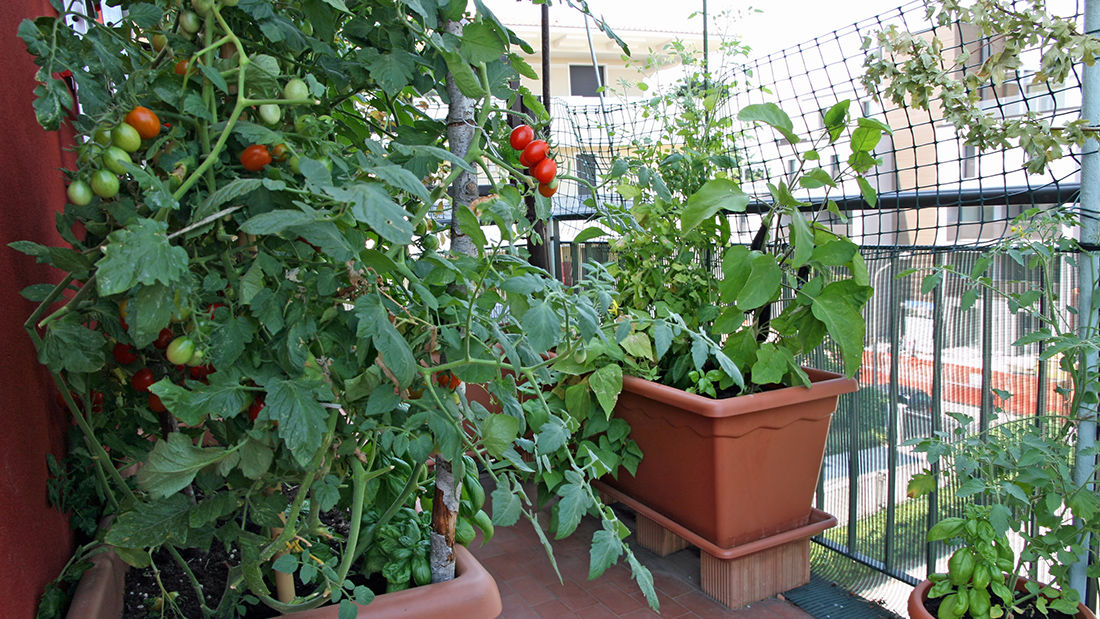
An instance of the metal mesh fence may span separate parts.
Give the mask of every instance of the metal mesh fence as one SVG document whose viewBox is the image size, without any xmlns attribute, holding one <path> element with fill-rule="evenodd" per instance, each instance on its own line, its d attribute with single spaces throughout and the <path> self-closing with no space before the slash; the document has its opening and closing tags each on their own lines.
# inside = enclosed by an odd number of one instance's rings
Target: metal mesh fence
<svg viewBox="0 0 1100 619">
<path fill-rule="evenodd" d="M 840 99 L 852 99 L 852 112 L 884 121 L 894 132 L 875 149 L 881 162 L 867 177 L 880 195 L 875 208 L 864 202 L 855 186 L 842 185 L 833 197 L 848 219 L 829 221 L 862 245 L 875 293 L 865 311 L 868 323 L 860 392 L 843 397 L 833 422 L 817 496 L 817 506 L 837 516 L 841 524 L 820 537 L 813 553 L 813 572 L 902 614 L 910 586 L 937 568 L 943 571 L 950 549 L 924 541 L 930 524 L 960 509 L 949 488 L 920 499 L 906 499 L 908 477 L 928 466 L 924 456 L 901 443 L 951 426 L 950 413 L 967 413 L 983 428 L 998 412 L 1002 419 L 1065 410 L 1066 402 L 1056 389 L 1066 383 L 1055 363 L 1040 361 L 1037 346 L 1017 347 L 1011 344 L 1036 326 L 989 293 L 968 310 L 961 310 L 963 282 L 949 277 L 930 294 L 921 293 L 919 277 L 898 278 L 905 269 L 952 264 L 966 272 L 986 249 L 1008 234 L 1012 219 L 1030 208 L 1074 204 L 1079 188 L 1080 164 L 1074 153 L 1053 164 L 1041 175 L 1027 175 L 1023 150 L 979 152 L 938 116 L 886 103 L 861 89 L 864 38 L 892 24 L 917 34 L 934 32 L 919 0 L 797 46 L 738 66 L 714 81 L 731 85 L 714 105 L 714 118 L 735 118 L 738 110 L 749 103 L 776 102 L 791 116 L 799 135 L 822 130 L 823 112 Z M 578 176 L 596 182 L 615 159 L 664 140 L 672 150 L 684 141 L 667 130 L 651 99 L 582 106 L 555 101 L 553 139 Z M 1068 84 L 1032 83 L 1038 56 L 1028 51 L 1022 68 L 1000 84 L 982 89 L 982 107 L 1002 119 L 1031 113 L 1053 126 L 1078 117 L 1081 103 L 1079 70 Z M 610 187 L 593 192 L 582 184 L 564 182 L 555 201 L 559 274 L 568 281 L 583 276 L 582 263 L 615 259 L 605 243 L 567 243 L 592 213 L 595 202 L 623 202 Z M 766 184 L 790 175 L 792 158 L 769 128 L 736 126 L 728 130 L 726 154 L 739 163 L 744 188 L 755 195 L 767 195 Z M 996 51 L 996 42 L 984 38 L 971 26 L 956 23 L 935 30 L 951 56 L 967 52 L 975 62 Z M 997 286 L 1036 286 L 1038 275 L 1005 258 L 995 263 L 992 275 Z M 844 166 L 850 153 L 843 141 L 819 150 L 824 168 Z M 1076 299 L 1076 271 L 1066 260 L 1058 275 L 1059 298 Z M 736 231 L 751 235 L 758 220 L 750 213 L 730 217 Z M 1081 21 L 1082 4 L 1068 1 L 1057 14 Z M 821 349 L 807 364 L 826 368 L 837 355 Z M 800 199 L 813 203 L 825 198 L 819 190 L 801 190 Z M 993 390 L 1015 394 L 1001 401 Z"/>
</svg>

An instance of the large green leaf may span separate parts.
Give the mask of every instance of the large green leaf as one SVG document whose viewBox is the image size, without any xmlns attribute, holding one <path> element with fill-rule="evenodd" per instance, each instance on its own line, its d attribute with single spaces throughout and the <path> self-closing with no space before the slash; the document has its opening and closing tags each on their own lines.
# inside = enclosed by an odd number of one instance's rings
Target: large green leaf
<svg viewBox="0 0 1100 619">
<path fill-rule="evenodd" d="M 846 375 L 854 376 L 861 364 L 866 324 L 860 312 L 870 294 L 870 288 L 858 284 L 851 280 L 842 280 L 828 284 L 813 301 L 811 306 L 812 314 L 825 324 L 830 336 L 840 347 Z"/>
<path fill-rule="evenodd" d="M 160 284 L 155 284 L 151 286 L 144 286 L 129 300 L 127 321 L 129 326 L 129 332 L 136 347 L 143 348 L 154 342 L 162 329 L 166 327 L 178 309 L 175 304 L 176 294 L 171 288 Z"/>
<path fill-rule="evenodd" d="M 586 487 L 586 483 L 576 471 L 568 470 L 565 474 L 567 483 L 561 484 L 556 492 L 560 498 L 553 507 L 557 525 L 556 539 L 563 539 L 573 532 L 592 503 L 591 498 Z"/>
<path fill-rule="evenodd" d="M 188 255 L 184 248 L 172 245 L 167 238 L 167 224 L 150 219 L 136 219 L 126 228 L 112 232 L 108 238 L 110 242 L 102 249 L 103 256 L 97 263 L 97 285 L 100 296 L 107 296 L 127 291 L 139 284 L 151 285 L 158 282 L 167 286 L 174 286 L 188 271 Z"/>
<path fill-rule="evenodd" d="M 542 300 L 533 304 L 522 317 L 521 324 L 531 347 L 537 352 L 544 352 L 557 344 L 561 336 L 561 324 L 558 316 L 550 305 Z"/>
<path fill-rule="evenodd" d="M 172 432 L 165 440 L 159 441 L 155 444 L 144 465 L 137 473 L 138 484 L 155 498 L 165 498 L 175 494 L 190 484 L 201 469 L 218 462 L 228 456 L 230 452 L 223 448 L 201 448 L 194 446 L 190 438 L 180 432 Z"/>
<path fill-rule="evenodd" d="M 365 295 L 357 299 L 354 312 L 358 319 L 357 338 L 370 338 L 375 348 L 381 356 L 384 364 L 393 374 L 401 386 L 406 386 L 411 383 L 417 372 L 415 360 L 411 348 L 389 320 L 389 316 L 378 295 Z"/>
<path fill-rule="evenodd" d="M 747 122 L 763 122 L 771 126 L 782 134 L 792 144 L 799 142 L 800 138 L 793 133 L 793 123 L 789 117 L 783 110 L 773 103 L 765 103 L 745 106 L 738 114 L 738 119 Z"/>
<path fill-rule="evenodd" d="M 608 364 L 598 369 L 589 376 L 589 384 L 597 399 L 604 411 L 607 418 L 611 416 L 613 412 L 623 385 L 622 368 L 617 364 Z"/>
<path fill-rule="evenodd" d="M 313 459 L 321 445 L 329 414 L 317 399 L 315 392 L 320 383 L 302 380 L 275 379 L 267 384 L 267 395 L 264 408 L 260 413 L 260 418 L 278 421 L 278 434 L 300 465 L 305 466 Z"/>
<path fill-rule="evenodd" d="M 754 309 L 770 302 L 778 294 L 782 279 L 782 271 L 771 254 L 759 254 L 752 260 L 750 272 L 738 294 L 735 301 L 738 308 L 744 311 Z"/>
<path fill-rule="evenodd" d="M 476 21 L 466 25 L 463 29 L 460 51 L 464 58 L 471 64 L 490 63 L 500 59 L 507 51 L 505 44 L 495 29 L 490 24 L 483 21 Z"/>
<path fill-rule="evenodd" d="M 489 415 L 482 424 L 481 431 L 485 447 L 492 456 L 499 458 L 510 448 L 516 439 L 520 428 L 519 420 L 508 415 L 501 414 Z"/>
<path fill-rule="evenodd" d="M 449 71 L 453 78 L 455 83 L 461 92 L 468 97 L 475 99 L 479 99 L 485 96 L 485 92 L 480 81 L 467 61 L 457 53 L 451 52 L 444 52 L 443 56 Z"/>
<path fill-rule="evenodd" d="M 75 315 L 69 315 L 52 323 L 46 331 L 38 357 L 40 362 L 57 372 L 95 372 L 104 366 L 106 339 L 100 332 L 91 330 L 80 323 Z"/>
<path fill-rule="evenodd" d="M 492 512 L 492 523 L 497 526 L 511 526 L 517 522 L 522 512 L 522 504 L 520 499 L 510 488 L 508 483 L 502 483 L 496 487 L 491 494 Z"/>
<path fill-rule="evenodd" d="M 689 197 L 681 217 L 681 231 L 686 232 L 691 230 L 703 222 L 709 220 L 722 209 L 734 212 L 744 212 L 750 200 L 748 194 L 744 193 L 738 185 L 731 180 L 718 178 L 708 181 L 697 191 Z"/>
<path fill-rule="evenodd" d="M 593 535 L 590 551 L 590 562 L 589 581 L 603 574 L 607 568 L 615 564 L 622 553 L 622 544 L 620 539 L 612 532 L 605 529 L 599 529 Z"/>
<path fill-rule="evenodd" d="M 196 382 L 189 383 L 194 387 L 190 390 L 179 386 L 164 378 L 149 389 L 160 397 L 166 408 L 187 425 L 199 425 L 207 416 L 226 418 L 234 417 L 251 402 L 251 396 L 229 371 L 212 373 L 208 378 L 209 384 L 203 385 Z"/>
<path fill-rule="evenodd" d="M 169 541 L 179 544 L 186 544 L 189 522 L 188 513 L 192 507 L 188 497 L 178 493 L 163 499 L 137 505 L 134 509 L 120 515 L 105 536 L 105 543 L 125 548 L 147 548 L 159 546 Z"/>
<path fill-rule="evenodd" d="M 359 183 L 346 189 L 332 190 L 329 194 L 351 204 L 351 212 L 355 219 L 368 225 L 382 237 L 394 243 L 407 244 L 411 242 L 414 230 L 412 225 L 407 219 L 407 212 L 393 200 L 393 198 L 381 183 Z"/>
</svg>

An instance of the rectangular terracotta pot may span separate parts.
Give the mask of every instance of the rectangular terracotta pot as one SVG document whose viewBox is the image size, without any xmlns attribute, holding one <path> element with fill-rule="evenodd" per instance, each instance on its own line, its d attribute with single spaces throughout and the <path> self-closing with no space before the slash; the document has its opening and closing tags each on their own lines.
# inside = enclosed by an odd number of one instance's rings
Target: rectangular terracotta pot
<svg viewBox="0 0 1100 619">
<path fill-rule="evenodd" d="M 730 548 L 808 524 L 812 501 L 823 457 L 830 421 L 840 395 L 857 390 L 857 381 L 829 372 L 807 369 L 813 385 L 790 387 L 725 399 L 712 399 L 634 377 L 626 377 L 614 414 L 630 423 L 632 437 L 644 454 L 635 476 L 621 470 L 618 479 L 604 478 L 606 483 L 721 548 Z"/>
</svg>

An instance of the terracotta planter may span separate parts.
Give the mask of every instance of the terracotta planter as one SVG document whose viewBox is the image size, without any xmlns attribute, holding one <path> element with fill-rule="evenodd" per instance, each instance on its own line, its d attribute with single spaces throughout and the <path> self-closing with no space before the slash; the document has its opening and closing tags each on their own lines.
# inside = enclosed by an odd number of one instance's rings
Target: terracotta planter
<svg viewBox="0 0 1100 619">
<path fill-rule="evenodd" d="M 631 424 L 631 436 L 645 454 L 635 476 L 621 471 L 618 479 L 604 478 L 607 484 L 723 549 L 737 546 L 806 525 L 810 519 L 812 499 L 820 471 L 830 420 L 841 394 L 857 390 L 857 381 L 829 372 L 806 369 L 814 384 L 716 400 L 634 377 L 626 377 L 614 414 Z"/>
<path fill-rule="evenodd" d="M 456 546 L 456 578 L 448 582 L 424 586 L 378 596 L 370 605 L 360 607 L 359 617 L 381 618 L 432 619 L 437 617 L 452 616 L 468 619 L 492 619 L 499 616 L 502 610 L 502 603 L 495 580 L 465 547 Z M 123 606 L 125 564 L 112 552 L 97 555 L 93 566 L 83 576 L 67 615 L 68 619 L 118 619 L 122 616 Z M 284 616 L 296 619 L 335 619 L 338 615 L 338 606 L 328 606 Z"/>
<path fill-rule="evenodd" d="M 927 594 L 932 585 L 932 581 L 926 580 L 920 583 L 914 588 L 909 597 L 907 606 L 910 619 L 934 619 L 934 617 L 925 607 L 924 603 L 927 598 Z M 1096 619 L 1096 615 L 1082 604 L 1079 604 L 1076 619 Z M 1022 578 L 1017 581 L 1016 590 L 1023 590 L 1025 579 Z"/>
</svg>

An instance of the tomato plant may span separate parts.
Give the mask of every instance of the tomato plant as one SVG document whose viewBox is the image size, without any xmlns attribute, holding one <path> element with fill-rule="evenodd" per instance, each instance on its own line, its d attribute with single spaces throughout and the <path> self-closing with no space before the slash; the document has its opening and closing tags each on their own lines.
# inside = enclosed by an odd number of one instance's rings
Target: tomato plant
<svg viewBox="0 0 1100 619">
<path fill-rule="evenodd" d="M 541 195 L 548 198 L 553 196 L 557 192 L 558 184 L 558 179 L 554 179 L 549 183 L 539 183 L 538 190 Z"/>
<path fill-rule="evenodd" d="M 516 127 L 512 130 L 509 140 L 510 144 L 513 149 L 522 151 L 527 145 L 531 143 L 534 138 L 534 130 L 528 125 L 523 124 Z"/>
<path fill-rule="evenodd" d="M 266 145 L 256 144 L 248 147 L 242 152 L 239 158 L 242 165 L 246 170 L 253 171 L 258 171 L 262 169 L 272 162 L 272 156 Z"/>
<path fill-rule="evenodd" d="M 124 123 L 133 127 L 142 139 L 151 139 L 157 136 L 161 130 L 161 122 L 155 113 L 151 110 L 143 106 L 135 106 L 124 118 Z"/>
<path fill-rule="evenodd" d="M 386 570 L 395 588 L 424 582 L 431 514 L 417 516 L 412 506 L 432 500 L 436 484 L 456 494 L 483 469 L 494 476 L 505 525 L 535 517 L 527 481 L 570 495 L 573 508 L 553 521 L 554 537 L 569 535 L 585 512 L 602 514 L 609 532 L 620 527 L 589 485 L 597 470 L 575 459 L 580 422 L 551 391 L 560 375 L 546 360 L 551 349 L 565 355 L 614 330 L 605 304 L 612 282 L 598 276 L 572 288 L 515 258 L 534 229 L 524 200 L 537 195 L 509 147 L 513 105 L 523 99 L 533 111 L 518 117 L 530 127 L 549 120 L 531 92 L 510 82 L 525 67 L 510 32 L 480 3 L 467 14 L 465 3 L 274 0 L 142 0 L 113 22 L 83 14 L 85 2 L 61 3 L 58 16 L 25 21 L 18 32 L 41 69 L 37 116 L 47 128 L 72 119 L 79 170 L 66 171 L 72 201 L 56 217 L 64 252 L 19 244 L 68 274 L 27 331 L 62 390 L 82 439 L 71 455 L 103 501 L 97 506 L 112 524 L 98 539 L 138 569 L 162 548 L 179 563 L 218 540 L 240 561 L 196 612 L 206 617 L 305 609 L 327 602 L 370 601 L 351 573 L 389 557 L 371 532 L 401 522 L 386 548 L 405 558 Z M 462 395 L 462 384 L 481 385 L 518 415 L 486 416 Z M 453 188 L 479 185 L 478 170 L 500 170 L 490 200 L 472 210 Z M 308 586 L 283 601 L 271 594 L 274 574 L 287 569 Z M 423 109 L 426 101 L 454 101 L 457 136 Z M 90 418 L 66 396 L 71 389 L 87 400 L 92 389 L 103 393 L 104 414 Z M 617 558 L 644 570 L 617 536 L 611 536 L 597 572 Z M 176 530 L 167 539 L 139 521 L 169 511 Z M 349 525 L 338 539 L 325 539 L 327 513 L 344 513 Z M 488 521 L 476 511 L 461 514 L 462 540 Z M 53 75 L 70 70 L 78 85 L 79 108 Z M 479 232 L 479 215 L 497 226 L 492 242 Z M 441 246 L 443 220 L 456 222 L 451 243 Z M 118 471 L 138 461 L 142 472 L 127 481 Z M 545 457 L 519 467 L 535 444 Z M 608 453 L 605 469 L 633 462 Z M 301 539 L 301 552 L 286 553 L 288 543 Z"/>
</svg>

